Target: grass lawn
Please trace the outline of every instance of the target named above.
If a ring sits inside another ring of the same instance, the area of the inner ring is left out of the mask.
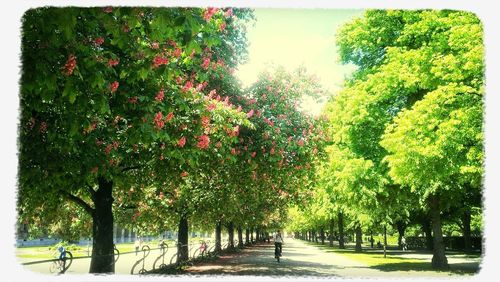
[[[356,253],[353,247],[349,246],[345,249],[338,249],[338,247],[331,247],[327,244],[323,245],[316,243],[306,242],[306,244],[313,245],[328,252],[333,252],[363,263],[369,267],[383,271],[427,271],[440,272],[431,268],[431,254],[428,252],[416,252],[412,251],[403,253],[399,251],[388,250],[385,258],[384,259],[383,250],[375,249],[364,246],[364,251],[360,253]],[[461,258],[463,262],[457,263],[450,263],[450,270],[446,272],[457,274],[473,274],[479,272],[479,264],[475,261],[466,259],[476,259],[480,257],[480,255],[463,254],[447,254],[449,261],[451,256]],[[418,257],[411,257],[410,253],[411,254]],[[421,255],[427,255],[424,257]]]

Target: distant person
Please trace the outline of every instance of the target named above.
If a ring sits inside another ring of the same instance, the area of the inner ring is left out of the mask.
[[[280,231],[281,230],[277,230],[277,232],[274,237],[275,251],[275,256],[281,256],[282,252],[282,244],[284,243],[282,235]]]
[[[405,251],[407,250],[407,246],[405,237],[403,235],[401,239],[402,250]]]

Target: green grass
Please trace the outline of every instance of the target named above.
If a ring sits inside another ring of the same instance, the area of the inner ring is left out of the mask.
[[[353,248],[339,249],[336,247],[331,247],[326,244],[322,245],[317,243],[306,242],[306,244],[313,245],[328,252],[333,252],[362,263],[371,268],[389,272],[392,271],[420,271],[441,272],[432,268],[430,259],[424,258],[414,258],[402,257],[402,254],[388,250],[385,259],[382,250],[375,250],[369,249],[367,252],[366,250],[360,253],[355,252]],[[477,262],[465,262],[463,263],[450,264],[450,268],[447,272],[457,274],[473,274],[478,272],[479,268]],[[478,255],[461,254],[457,255],[466,258],[478,258]],[[423,254],[429,254],[425,252],[420,252]]]

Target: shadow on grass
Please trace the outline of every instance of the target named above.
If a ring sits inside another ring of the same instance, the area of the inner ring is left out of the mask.
[[[396,263],[386,263],[368,267],[382,271],[388,272],[397,271],[428,271],[443,272],[447,272],[451,274],[473,274],[478,273],[479,267],[477,263],[464,263],[450,264],[450,270],[439,270],[433,269],[430,262],[400,262]]]

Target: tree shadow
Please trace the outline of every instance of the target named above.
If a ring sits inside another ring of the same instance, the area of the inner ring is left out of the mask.
[[[417,261],[419,262],[411,261],[407,262],[386,263],[368,267],[370,268],[386,272],[401,271],[422,271],[429,272],[427,271],[440,272],[446,272],[452,274],[474,274],[478,273],[480,268],[478,263],[471,262],[463,263],[458,263],[450,264],[450,270],[439,270],[433,269],[431,263],[427,261]]]

